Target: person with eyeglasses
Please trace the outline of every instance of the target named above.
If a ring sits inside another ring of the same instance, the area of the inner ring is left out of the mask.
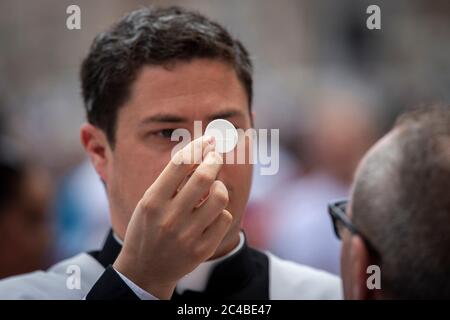
[[[336,235],[342,241],[341,266],[344,294],[345,299],[450,299],[450,106],[430,106],[413,111],[400,117],[392,130],[368,151],[357,169],[352,189],[350,200],[340,200],[329,204],[329,210]],[[379,270],[380,282],[378,288],[374,288],[368,284],[368,278],[373,274],[368,270]]]

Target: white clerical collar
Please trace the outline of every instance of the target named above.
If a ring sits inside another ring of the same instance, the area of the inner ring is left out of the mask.
[[[211,273],[216,265],[228,258],[236,254],[244,245],[245,241],[245,236],[241,230],[240,235],[240,240],[237,246],[231,251],[227,254],[223,256],[216,259],[206,261],[202,263],[195,269],[190,273],[185,276],[178,281],[176,289],[177,293],[182,294],[186,290],[190,290],[194,291],[201,292],[205,290]]]
[[[239,235],[240,236],[240,240],[237,246],[231,251],[227,254],[223,256],[216,259],[206,261],[202,263],[195,269],[190,273],[185,276],[178,281],[176,289],[177,293],[182,294],[186,290],[190,290],[194,291],[201,292],[205,290],[211,273],[216,265],[225,260],[236,254],[244,245],[245,241],[245,237],[243,232],[241,231]],[[114,239],[121,245],[123,245],[123,241],[113,232]]]

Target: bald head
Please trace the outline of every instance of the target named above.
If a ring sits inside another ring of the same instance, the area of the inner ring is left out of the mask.
[[[382,259],[380,263],[383,293],[394,298],[450,298],[450,257],[448,253],[450,248],[450,108],[441,106],[426,108],[407,114],[400,119],[393,130],[375,145],[362,161],[357,172],[353,189],[351,209],[353,221],[379,253]]]

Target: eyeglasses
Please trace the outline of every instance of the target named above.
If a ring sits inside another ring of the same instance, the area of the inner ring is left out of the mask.
[[[328,206],[328,212],[330,215],[332,220],[333,226],[334,231],[338,239],[342,239],[343,230],[346,228],[353,234],[359,234],[359,232],[350,220],[347,214],[348,200],[340,200],[330,203]]]
[[[368,239],[363,235],[351,221],[347,214],[348,200],[346,199],[333,202],[328,205],[328,212],[331,217],[334,231],[338,239],[342,239],[343,232],[345,229],[349,230],[352,234],[356,234],[360,236],[366,244],[368,248],[374,256],[376,258],[380,260],[380,256],[378,252]]]

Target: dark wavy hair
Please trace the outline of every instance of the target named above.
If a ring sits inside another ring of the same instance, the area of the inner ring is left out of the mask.
[[[232,66],[246,91],[250,109],[253,95],[252,82],[252,65],[248,52],[239,40],[233,38],[227,30],[217,23],[196,12],[177,7],[167,8],[144,8],[131,12],[105,32],[99,34],[94,40],[87,56],[84,60],[81,67],[81,75],[82,93],[87,114],[87,120],[104,131],[110,143],[114,144],[116,120],[119,108],[125,103],[129,96],[131,86],[141,68],[145,65],[160,65],[167,66],[171,63],[178,62],[187,62],[196,58],[207,58],[220,60]]]

